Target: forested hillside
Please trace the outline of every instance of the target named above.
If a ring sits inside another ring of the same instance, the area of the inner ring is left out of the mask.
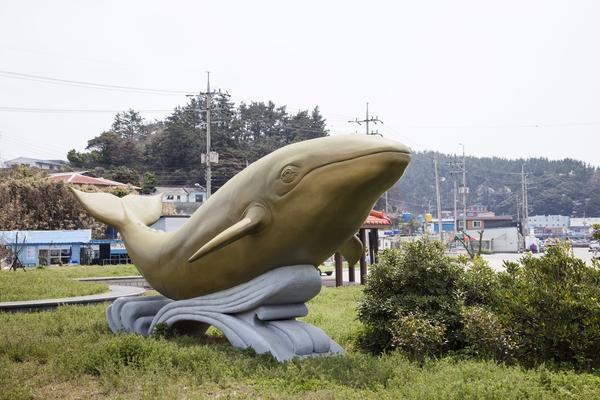
[[[529,215],[557,214],[575,217],[600,217],[600,170],[577,160],[569,159],[554,161],[543,158],[536,158],[511,160],[497,157],[489,158],[466,157],[466,179],[469,190],[467,205],[478,203],[488,206],[488,210],[500,215],[511,215],[516,218],[518,213],[522,213],[522,170],[526,175]],[[434,152],[413,152],[413,159],[402,179],[388,194],[388,207],[393,211],[407,211],[419,214],[431,211],[433,215],[437,214],[435,183]],[[442,210],[454,210],[454,179],[458,187],[462,182],[462,170],[456,165],[462,162],[462,157],[456,157],[452,155],[438,154],[438,159],[442,205]],[[379,209],[383,207],[385,203],[382,199],[378,204]],[[458,210],[463,209],[460,201],[457,205]],[[457,195],[458,201],[462,200],[461,195]]]

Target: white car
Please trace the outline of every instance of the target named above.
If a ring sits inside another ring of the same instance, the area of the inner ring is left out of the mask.
[[[594,240],[591,240],[589,244],[589,251],[593,251],[598,250],[600,249],[600,245],[598,241]]]

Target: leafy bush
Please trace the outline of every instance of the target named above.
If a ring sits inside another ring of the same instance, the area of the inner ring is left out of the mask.
[[[500,320],[519,347],[518,358],[524,362],[534,364],[550,361],[558,363],[568,363],[579,368],[600,368],[600,298],[598,294],[600,287],[600,266],[594,259],[592,267],[575,257],[568,244],[558,244],[549,248],[543,256],[536,258],[529,254],[520,259],[521,264],[505,262],[506,272],[500,274],[501,290],[499,300],[493,305]]]
[[[444,342],[444,335],[445,327],[433,320],[427,318],[426,314],[417,311],[404,314],[399,312],[397,317],[391,324],[392,345],[400,349],[412,359],[421,361],[428,355],[438,352]]]
[[[468,305],[486,305],[495,304],[498,300],[500,285],[500,280],[498,275],[482,257],[476,257],[469,261],[459,284],[464,303]]]
[[[361,344],[375,354],[395,348],[399,338],[404,337],[406,332],[399,327],[403,321],[415,324],[415,328],[430,335],[431,345],[437,341],[432,339],[437,335],[438,327],[444,330],[444,345],[447,349],[461,348],[463,344],[461,329],[461,303],[460,294],[461,282],[464,272],[464,260],[450,257],[444,255],[444,245],[439,242],[427,243],[423,241],[405,243],[401,249],[385,250],[379,253],[379,261],[371,268],[364,290],[364,297],[358,304],[358,315],[365,328],[360,338]],[[431,321],[431,326],[426,328],[425,320]]]
[[[557,244],[539,258],[527,253],[518,263],[505,262],[506,272],[496,273],[481,257],[470,261],[443,255],[443,246],[436,242],[429,244],[418,241],[406,244],[399,250],[387,250],[380,253],[379,262],[371,269],[358,310],[358,317],[363,326],[359,340],[359,344],[375,354],[398,348],[410,358],[420,360],[429,355],[455,351],[467,356],[504,361],[513,359],[530,366],[548,363],[584,369],[600,369],[600,264],[594,259],[591,266],[575,257],[568,244]]]
[[[481,306],[472,306],[470,307],[463,307],[462,314],[463,332],[466,338],[468,344],[467,349],[467,353],[476,357],[485,359],[506,360],[511,358],[517,346],[515,342],[511,340],[505,331],[498,318],[495,314]]]

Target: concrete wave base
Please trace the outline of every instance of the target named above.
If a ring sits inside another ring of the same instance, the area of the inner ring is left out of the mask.
[[[271,352],[280,362],[297,357],[319,356],[345,353],[342,347],[327,336],[320,328],[295,319],[307,315],[308,309],[304,303],[320,293],[322,281],[317,270],[312,265],[298,265],[279,268],[266,273],[246,283],[227,290],[187,300],[174,301],[162,296],[155,296],[117,299],[106,311],[107,320],[111,330],[133,332],[146,336],[152,332],[157,324],[163,323],[181,333],[202,336],[211,325],[222,331],[232,345],[241,348],[251,347],[258,353]]]

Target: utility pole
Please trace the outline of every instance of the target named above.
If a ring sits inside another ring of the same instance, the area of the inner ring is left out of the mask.
[[[466,164],[465,149],[464,144],[460,143],[459,143],[463,148],[463,156],[462,165],[463,181],[462,188],[460,188],[459,191],[462,189],[463,199],[463,230],[467,231],[466,214],[466,209],[467,205],[466,198],[467,195],[469,190],[466,184]]]
[[[211,172],[211,141],[210,137],[211,119],[211,104],[210,81],[210,72],[207,71],[207,81],[206,104],[206,118],[207,122],[206,129],[206,140],[207,144],[206,157],[206,195],[207,201],[211,194],[211,183],[212,179]]]
[[[441,210],[441,200],[439,182],[438,159],[437,152],[434,156],[435,171],[436,187],[437,208],[438,218],[438,233],[439,241],[443,243],[442,221]]]
[[[523,230],[523,248],[525,252],[527,246],[527,242],[526,237],[529,236],[528,210],[527,187],[527,182],[526,175],[524,172],[524,164],[522,164],[522,173],[521,171],[522,179],[522,195],[523,213],[524,223],[522,224]]]
[[[454,235],[456,236],[458,232],[457,227],[457,222],[456,218],[457,212],[457,189],[456,180],[453,180],[454,186],[453,192],[454,196]]]
[[[359,121],[358,119],[353,120],[347,122],[352,123],[356,123],[360,125],[363,121],[366,125],[366,134],[369,135],[375,135],[378,133],[373,133],[369,132],[369,122],[373,122],[373,123],[377,124],[377,122],[384,123],[380,120],[379,120],[377,116],[374,118],[369,118],[369,111],[368,107],[369,103],[367,101],[366,106],[366,119],[364,120]]]
[[[207,91],[203,93],[201,91],[200,95],[206,95],[206,109],[197,109],[198,113],[206,112],[206,124],[202,123],[200,127],[206,127],[206,153],[201,154],[201,163],[206,165],[206,200],[212,195],[212,177],[211,164],[218,164],[218,153],[211,150],[211,111],[217,111],[221,108],[212,108],[211,99],[212,101],[212,95],[218,93],[210,90],[210,72],[207,71]],[[229,97],[229,94],[224,94],[219,90],[218,94]],[[188,95],[190,98],[192,95]]]
[[[462,229],[466,231],[467,230],[466,215],[467,202],[466,199],[469,189],[466,184],[466,161],[464,144],[459,143],[459,145],[463,146],[463,153],[462,162],[447,163],[447,165],[453,166],[458,168],[458,171],[451,171],[451,174],[455,174],[462,173],[463,179],[462,183],[458,189],[458,193],[462,194],[463,216],[462,220],[463,224]],[[456,219],[457,217],[456,212],[456,186],[455,188],[455,216],[454,214],[455,222],[456,227]]]

